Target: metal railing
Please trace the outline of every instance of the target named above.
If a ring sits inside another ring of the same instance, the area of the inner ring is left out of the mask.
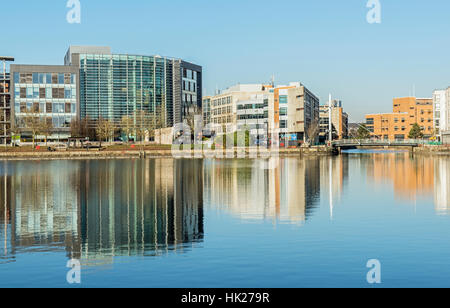
[[[332,145],[337,146],[342,146],[349,145],[347,146],[358,145],[403,145],[407,146],[409,145],[413,146],[420,145],[441,145],[441,143],[427,140],[419,139],[396,140],[390,140],[370,139],[347,139],[343,140],[332,141]]]

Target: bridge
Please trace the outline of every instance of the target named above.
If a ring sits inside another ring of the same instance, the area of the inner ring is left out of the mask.
[[[412,149],[421,145],[430,144],[430,142],[425,140],[383,140],[365,139],[361,140],[357,139],[346,139],[344,140],[338,140],[332,142],[332,148],[339,150],[343,150],[363,148],[396,148],[396,147],[400,148],[404,148],[406,147]]]

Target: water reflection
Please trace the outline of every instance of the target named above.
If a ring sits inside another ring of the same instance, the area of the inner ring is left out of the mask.
[[[245,221],[267,221],[302,225],[313,218],[321,205],[329,207],[330,219],[334,219],[336,213],[344,202],[351,203],[354,196],[350,186],[355,185],[353,177],[357,173],[370,180],[366,185],[391,185],[397,197],[410,203],[420,197],[434,198],[435,209],[438,214],[448,214],[450,210],[450,159],[445,157],[433,157],[413,156],[407,153],[373,154],[366,153],[316,158],[279,158],[272,169],[264,169],[260,160],[184,160],[162,159],[136,160],[116,160],[0,162],[0,262],[12,262],[20,253],[46,251],[65,251],[67,257],[80,259],[84,265],[111,264],[115,256],[151,256],[175,252],[186,252],[204,240],[204,206],[219,212],[226,212]]]
[[[25,251],[46,251],[58,248],[65,249],[68,257],[82,260],[83,264],[112,262],[112,257],[120,255],[154,255],[164,253],[171,250],[182,251],[203,240],[203,226],[202,171],[202,161],[196,160],[187,161],[167,159],[152,160],[61,161],[55,162],[2,162],[1,204],[4,245],[4,253],[11,260],[15,255]]]
[[[269,219],[275,222],[303,223],[308,218],[319,203],[320,187],[320,160],[315,158],[298,159],[294,158],[280,158],[270,164],[276,168],[270,169],[263,169],[260,160],[231,160],[215,161],[211,160],[205,162],[205,199],[210,200],[210,204],[215,208],[227,211],[242,219],[251,220],[262,220]]]
[[[381,185],[388,184],[392,186],[395,194],[398,199],[413,204],[420,198],[434,197],[435,210],[439,214],[448,214],[450,211],[450,160],[449,156],[431,156],[413,155],[409,153],[398,152],[400,153],[380,154],[352,154],[348,156],[357,159],[360,164],[359,168],[365,172],[368,178],[372,179],[375,185]]]

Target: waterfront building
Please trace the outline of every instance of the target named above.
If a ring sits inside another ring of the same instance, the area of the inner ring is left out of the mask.
[[[268,111],[270,102],[273,102],[273,93],[269,92],[271,87],[261,84],[240,84],[229,88],[221,93],[211,98],[211,120],[212,126],[220,130],[224,127],[227,132],[234,132],[240,129],[250,130],[252,134],[266,134],[267,130],[269,113]]]
[[[393,113],[375,114],[370,114],[366,115],[366,125],[371,134],[372,137],[386,140],[403,140],[407,139],[410,131],[414,124],[418,124],[421,128],[425,138],[430,138],[434,135],[433,112],[433,99],[429,98],[424,98],[407,97],[403,98],[395,98],[393,101]]]
[[[112,54],[109,47],[71,46],[65,57],[65,64],[78,67],[80,75],[80,115],[82,119],[87,118],[94,122],[101,118],[110,120],[119,124],[123,116],[132,116],[137,111],[145,111],[154,119],[162,119],[162,126],[171,127],[190,116],[200,113],[202,105],[202,67],[182,60],[158,56],[148,56],[121,54]]]
[[[333,133],[333,139],[341,140],[348,137],[348,114],[343,111],[342,101],[338,100],[333,100],[331,104],[331,114]],[[330,116],[329,111],[330,109],[329,104],[320,106],[320,141],[324,142],[329,139],[329,122]]]
[[[203,98],[202,103],[202,109],[203,125],[205,125],[205,126],[211,123],[211,96],[207,96]]]
[[[275,87],[274,92],[273,120],[269,126],[269,130],[279,130],[282,145],[294,146],[309,140],[308,131],[312,125],[319,125],[319,98],[315,95],[300,82],[293,82],[286,86],[279,86]],[[272,119],[272,113],[269,117]]]
[[[10,57],[0,57],[0,61],[2,65],[0,77],[0,144],[7,144],[11,138],[11,98],[10,75],[7,70],[6,62],[14,61],[14,58]]]
[[[215,96],[211,100],[211,123],[218,126],[226,126],[230,128],[228,131],[235,131],[244,127],[249,127],[251,132],[254,134],[264,135],[278,133],[282,145],[291,145],[295,146],[302,142],[306,141],[308,128],[315,123],[318,125],[319,119],[319,99],[310,91],[305,86],[298,82],[294,82],[286,86],[279,86],[259,84],[240,84],[232,87]]]
[[[439,139],[442,140],[450,133],[450,87],[445,90],[437,90],[433,92],[433,103],[434,125],[434,129]]]
[[[14,107],[10,109],[13,119],[12,126],[20,132],[23,138],[32,138],[30,129],[25,122],[25,118],[30,116],[37,117],[52,124],[52,133],[47,139],[59,140],[70,138],[70,126],[72,121],[77,118],[79,111],[79,99],[78,76],[79,71],[77,67],[60,65],[10,65],[11,81],[11,100]],[[38,136],[38,139],[44,139],[44,136]]]

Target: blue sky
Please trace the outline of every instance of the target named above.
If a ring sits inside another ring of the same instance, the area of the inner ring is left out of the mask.
[[[326,103],[329,91],[337,98],[342,99],[352,121],[362,120],[365,113],[388,112],[392,110],[392,97],[412,95],[414,84],[417,97],[431,97],[433,89],[450,87],[450,20],[448,16],[450,0],[380,0],[382,7],[382,24],[367,24],[367,0],[229,0],[225,1],[209,0],[130,0],[126,1],[82,0],[81,24],[68,24],[66,20],[66,0],[50,0],[34,1],[17,0],[1,3],[7,14],[2,14],[2,22],[12,26],[9,32],[3,32],[0,54],[15,56],[17,64],[62,64],[64,55],[69,45],[110,45],[114,53],[155,54],[182,58],[202,65],[204,69],[204,92],[211,95],[216,87],[222,89],[237,83],[249,83],[268,82],[274,73],[278,84],[294,81],[301,81],[321,98],[321,103]]]

